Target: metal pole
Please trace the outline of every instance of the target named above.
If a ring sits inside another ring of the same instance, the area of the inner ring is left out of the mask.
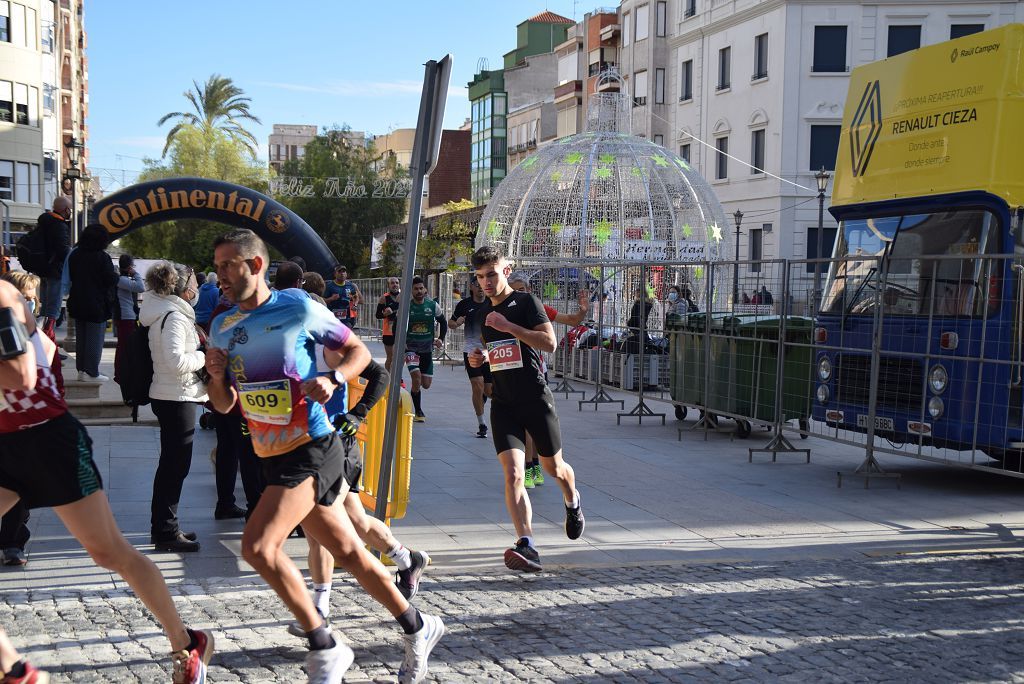
[[[823,222],[824,202],[825,194],[824,189],[819,189],[818,197],[819,203],[817,238],[816,259],[822,259],[823,241]],[[812,310],[815,314],[818,312],[822,298],[821,287],[821,265],[820,261],[816,261],[814,267],[814,281],[813,294],[814,300]]]
[[[2,203],[4,207],[3,238],[3,248],[6,255],[10,256],[9,249],[11,245],[10,214],[10,206],[7,201],[0,199],[0,203]]]
[[[410,209],[405,246],[404,281],[401,294],[395,333],[395,354],[389,388],[384,436],[383,441],[374,515],[379,520],[385,520],[391,492],[392,469],[395,455],[401,395],[402,365],[408,330],[408,320],[411,301],[411,281],[414,274],[421,216],[422,194],[425,175],[434,163],[430,140],[434,128],[440,125],[444,111],[444,101],[435,104],[435,96],[439,88],[446,90],[447,83],[440,83],[439,76],[444,70],[437,61],[430,60],[426,63],[423,89],[413,155],[410,166],[412,185]],[[445,66],[450,69],[450,61]]]

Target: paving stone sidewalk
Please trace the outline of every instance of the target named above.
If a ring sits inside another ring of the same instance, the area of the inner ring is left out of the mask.
[[[449,633],[434,652],[429,680],[441,682],[517,681],[542,682],[987,681],[1024,681],[1024,619],[1021,615],[1024,553],[918,554],[847,560],[690,564],[668,563],[586,569],[553,569],[538,575],[485,572],[429,573],[416,605],[444,617]],[[52,668],[57,682],[167,682],[166,646],[153,619],[121,584],[106,591],[36,590],[4,593],[0,620],[36,663]],[[251,577],[184,582],[173,587],[186,621],[215,630],[218,648],[209,676],[213,682],[304,681],[302,643],[286,634],[282,605],[265,586]],[[398,627],[350,580],[341,580],[333,593],[333,618],[356,652],[356,663],[346,682],[394,681],[402,654]]]

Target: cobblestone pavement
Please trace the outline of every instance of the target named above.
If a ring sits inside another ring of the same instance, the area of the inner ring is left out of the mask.
[[[429,679],[444,682],[513,681],[559,682],[968,681],[1024,681],[1024,552],[982,552],[898,555],[841,560],[692,564],[673,563],[591,568],[555,568],[534,576],[473,572],[429,573],[416,605],[445,618],[449,633],[435,651]],[[167,682],[165,644],[148,612],[120,585],[107,591],[5,591],[0,604],[0,621],[34,662],[52,669],[58,682]],[[218,648],[210,676],[214,682],[304,681],[302,643],[284,633],[283,607],[266,586],[252,578],[187,581],[172,588],[188,623],[215,629]],[[340,580],[333,596],[334,621],[356,650],[356,664],[345,681],[393,681],[402,655],[398,627],[350,581]]]

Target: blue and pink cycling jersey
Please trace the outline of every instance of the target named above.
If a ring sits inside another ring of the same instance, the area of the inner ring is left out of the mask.
[[[269,299],[256,309],[245,311],[235,307],[216,317],[211,324],[211,346],[227,350],[229,375],[236,391],[241,409],[247,419],[256,454],[262,458],[285,454],[310,441],[334,431],[323,405],[305,397],[301,391],[301,383],[317,375],[317,343],[336,351],[346,343],[351,333],[327,308],[309,298],[305,292],[296,290],[271,291]]]

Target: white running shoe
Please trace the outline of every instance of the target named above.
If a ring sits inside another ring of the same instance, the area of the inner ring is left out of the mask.
[[[417,684],[425,679],[428,672],[428,660],[431,652],[445,632],[445,626],[440,618],[420,613],[424,624],[420,630],[412,634],[404,634],[406,655],[398,674],[398,684]]]
[[[332,636],[336,645],[330,649],[308,651],[306,659],[307,674],[309,684],[341,684],[344,675],[354,661],[354,654],[351,648],[342,642],[340,634],[332,631]]]

